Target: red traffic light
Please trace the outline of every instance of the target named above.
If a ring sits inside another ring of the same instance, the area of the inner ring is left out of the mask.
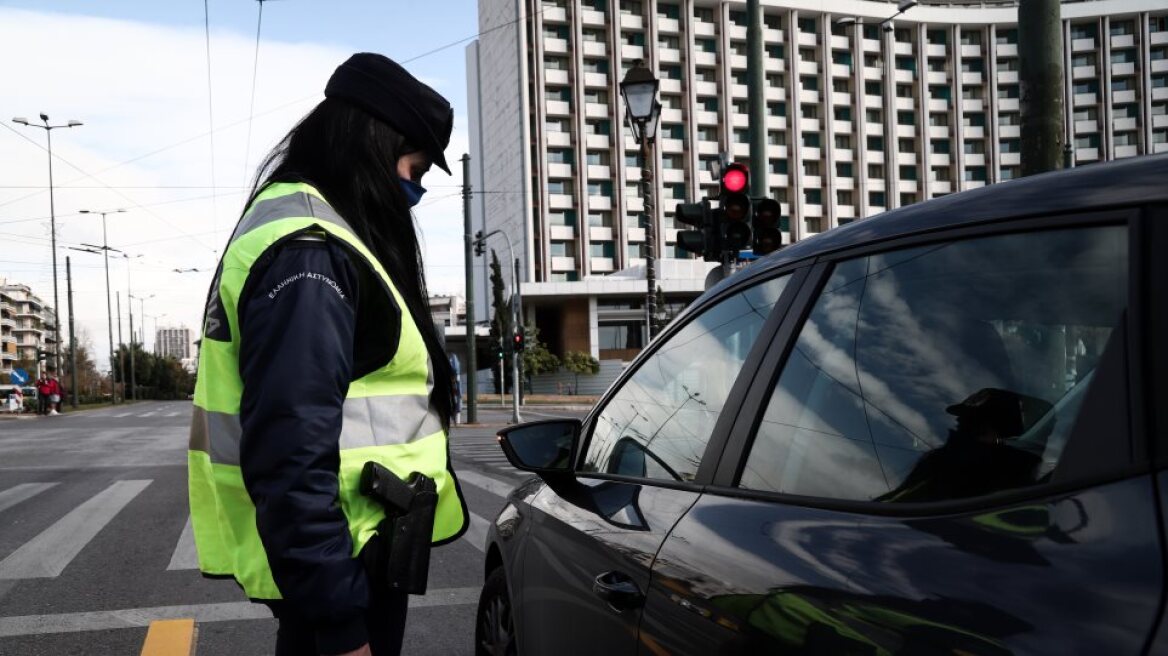
[[[728,165],[722,176],[721,180],[723,189],[728,192],[733,193],[743,192],[748,185],[749,179],[748,171],[745,165],[737,163],[733,163]]]

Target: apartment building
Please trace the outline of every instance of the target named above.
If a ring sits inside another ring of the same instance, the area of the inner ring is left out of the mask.
[[[27,365],[37,362],[37,350],[43,350],[52,354],[56,352],[55,341],[53,332],[56,322],[56,316],[52,308],[38,297],[27,285],[11,282],[0,277],[0,373],[8,374],[19,361]],[[47,363],[53,360],[50,354]]]
[[[707,266],[676,246],[675,204],[717,193],[706,163],[723,152],[743,163],[749,159],[745,2],[721,0],[483,0],[479,5],[481,37],[467,49],[473,189],[472,218],[479,228],[504,231],[522,248],[521,273],[525,307],[554,347],[625,359],[643,344],[636,313],[645,294],[646,220],[654,221],[662,289],[670,302],[683,303],[701,290]],[[896,3],[874,0],[763,0],[767,115],[767,187],[783,208],[786,243],[892,208],[1017,177],[1020,173],[1020,104],[1017,1],[924,1],[882,29],[880,22],[896,12]],[[1161,0],[1089,0],[1062,4],[1067,139],[1076,165],[1168,150],[1168,6]],[[637,147],[626,124],[618,83],[636,60],[643,60],[660,80],[661,119],[652,156],[656,204],[651,218],[644,215]],[[485,270],[476,265],[477,295],[485,297]]]
[[[155,341],[157,353],[163,357],[170,357],[180,361],[191,358],[192,352],[192,334],[191,329],[184,327],[157,328]]]

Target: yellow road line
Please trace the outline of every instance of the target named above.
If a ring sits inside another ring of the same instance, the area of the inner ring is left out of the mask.
[[[140,656],[193,656],[195,647],[195,623],[193,619],[176,619],[174,620],[158,620],[151,622]]]

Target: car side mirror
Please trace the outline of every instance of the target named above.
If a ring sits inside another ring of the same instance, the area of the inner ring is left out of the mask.
[[[535,473],[545,478],[561,478],[571,475],[582,424],[579,419],[556,419],[521,424],[499,430],[496,438],[510,463],[518,469]]]

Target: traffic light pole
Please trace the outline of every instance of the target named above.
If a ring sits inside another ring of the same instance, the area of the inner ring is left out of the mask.
[[[764,64],[764,42],[762,28],[762,15],[760,0],[747,0],[747,64],[748,108],[750,120],[748,128],[751,177],[750,195],[756,198],[764,198],[769,196],[767,185],[767,159],[766,82]]]
[[[71,280],[71,262],[70,257],[66,256],[67,284],[67,297],[69,316],[70,361],[70,367],[71,407],[76,409],[78,405],[77,378],[76,344],[75,333],[75,321],[73,305],[73,296]]]
[[[462,163],[463,187],[462,185],[465,250],[464,254],[466,289],[466,332],[467,354],[467,423],[477,423],[477,338],[475,328],[475,310],[471,220],[470,202],[471,198],[470,179],[470,156],[465,153],[461,159]]]
[[[515,261],[516,265],[513,270],[512,295],[510,305],[513,318],[513,327],[518,325],[518,311],[520,294],[517,261],[514,255],[513,246],[508,234],[499,230],[493,230],[474,239],[472,243],[485,243],[486,239],[497,234],[503,236],[507,244],[511,263]],[[518,365],[517,360],[518,356],[512,345],[513,401],[512,423],[520,423],[522,420],[519,413],[519,402],[518,387],[520,383],[518,379]],[[469,235],[469,226],[467,230]],[[499,337],[503,339],[504,335]],[[504,346],[504,350],[508,347]]]

